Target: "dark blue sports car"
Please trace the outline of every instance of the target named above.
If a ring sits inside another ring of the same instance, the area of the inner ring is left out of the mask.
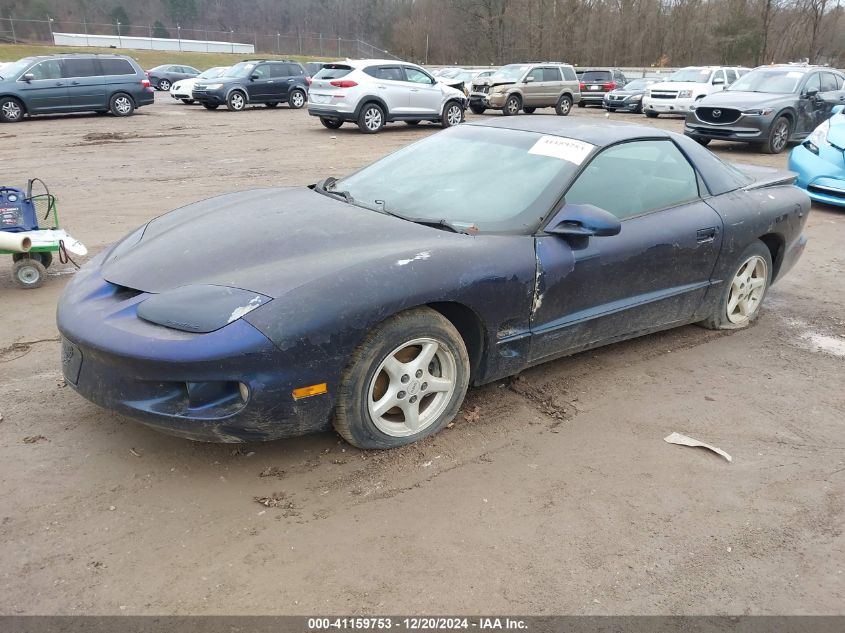
[[[343,179],[328,178],[311,187],[246,191],[201,201],[153,220],[89,262],[66,289],[57,312],[63,340],[63,370],[68,383],[89,400],[135,418],[159,430],[198,440],[233,442],[287,437],[334,428],[350,443],[365,448],[395,447],[435,433],[456,416],[469,386],[497,380],[553,358],[692,322],[723,329],[743,328],[757,316],[768,287],[790,269],[804,249],[803,229],[810,207],[807,194],[792,185],[792,173],[730,166],[685,136],[636,125],[526,116],[457,126],[421,140]]]

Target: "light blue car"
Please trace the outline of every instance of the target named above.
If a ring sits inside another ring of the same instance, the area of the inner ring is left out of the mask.
[[[833,115],[814,130],[801,145],[795,147],[789,155],[789,169],[799,174],[795,185],[806,190],[812,200],[832,205],[845,207],[845,104],[845,91],[824,94],[825,100],[834,101],[838,104],[833,109]]]

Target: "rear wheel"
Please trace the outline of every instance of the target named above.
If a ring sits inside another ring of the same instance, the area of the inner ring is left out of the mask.
[[[523,112],[527,114],[533,114],[536,110],[536,108],[534,107],[523,107]]]
[[[169,80],[165,79],[161,79],[158,84],[158,89],[162,91],[167,91],[169,90],[171,86],[171,82]]]
[[[22,121],[24,114],[24,108],[21,102],[14,98],[10,97],[0,99],[0,122],[10,123]]]
[[[135,106],[134,102],[130,96],[124,93],[119,93],[112,96],[110,100],[110,111],[114,116],[121,117],[125,117],[129,116],[134,112]]]
[[[219,106],[218,104],[204,103],[202,104],[206,109],[211,110],[216,110]]]
[[[190,105],[194,104],[196,102],[192,99],[181,99],[183,103]]]
[[[583,101],[578,102],[578,107],[580,108],[584,108],[586,107],[586,103],[582,100]]]
[[[705,146],[709,145],[712,139],[700,137],[696,137],[695,139],[697,143],[698,143],[703,146]]]
[[[320,120],[321,124],[325,127],[332,130],[340,128],[343,124],[343,121],[340,119],[336,119],[321,117]]]
[[[658,113],[649,111],[646,111],[645,114],[647,118],[656,118],[658,117]]]
[[[470,105],[469,107],[472,113],[479,115],[483,114],[486,110],[487,109],[483,106],[477,105]]]
[[[605,109],[606,111],[611,113],[616,111],[616,109],[614,108],[606,107]]]
[[[513,96],[508,97],[504,105],[503,110],[503,114],[507,116],[517,115],[522,107],[521,101],[519,97],[515,95],[511,95]]]
[[[777,118],[771,126],[767,140],[762,145],[762,152],[769,154],[777,154],[781,152],[786,148],[791,132],[791,124],[789,118],[782,116]]]
[[[360,130],[365,133],[372,134],[379,132],[383,128],[385,123],[384,118],[384,112],[378,104],[374,103],[367,103],[361,110],[357,123]]]
[[[572,106],[572,98],[568,95],[562,95],[559,99],[555,107],[556,114],[560,116],[566,116],[570,113]]]
[[[469,360],[463,340],[450,321],[434,310],[424,307],[398,314],[374,328],[352,356],[339,388],[334,423],[335,428],[346,441],[360,448],[392,448],[413,442],[439,431],[456,416],[465,396],[469,381]]]
[[[771,282],[772,270],[771,254],[767,246],[758,240],[754,240],[739,257],[732,276],[728,279],[719,302],[711,315],[699,324],[710,329],[738,329],[748,326],[759,315],[760,307]]]
[[[275,108],[278,106],[278,102],[269,102],[265,104],[266,107],[271,108]]]
[[[13,266],[13,280],[16,285],[24,289],[34,289],[39,287],[43,284],[46,274],[46,269],[38,260],[31,258],[26,258],[15,262]]]
[[[306,101],[306,96],[304,91],[300,89],[294,89],[290,94],[288,101],[289,105],[292,109],[301,109],[305,105]]]
[[[246,106],[246,98],[243,92],[238,91],[234,91],[227,97],[227,109],[231,111],[243,111]]]
[[[441,127],[446,128],[460,124],[463,120],[464,115],[462,106],[453,101],[447,103],[444,107],[441,117]]]

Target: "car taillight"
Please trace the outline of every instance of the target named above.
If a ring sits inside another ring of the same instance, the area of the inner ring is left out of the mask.
[[[580,83],[579,85],[579,89],[583,91],[584,90],[586,90],[586,84],[584,83]]]
[[[616,88],[617,84],[614,82],[610,82],[603,84],[603,89],[607,91],[613,90]]]
[[[312,78],[310,77],[306,77],[306,81],[309,86],[312,84]]]
[[[351,88],[357,86],[357,82],[350,80],[336,80],[330,82],[330,85],[341,88]]]
[[[142,87],[147,88],[151,87],[151,84],[149,80],[147,79],[142,79],[141,82]]]

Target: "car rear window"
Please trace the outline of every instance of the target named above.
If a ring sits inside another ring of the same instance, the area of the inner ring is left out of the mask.
[[[581,81],[586,82],[608,82],[612,80],[612,73],[609,71],[585,71],[581,76]]]
[[[130,63],[123,59],[100,59],[99,61],[103,75],[134,75],[135,71]]]
[[[335,79],[343,77],[350,73],[353,69],[350,66],[334,64],[330,64],[323,67],[314,77],[314,79]]]

